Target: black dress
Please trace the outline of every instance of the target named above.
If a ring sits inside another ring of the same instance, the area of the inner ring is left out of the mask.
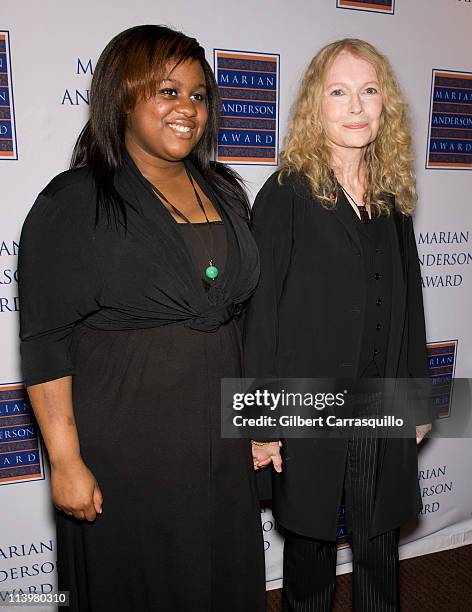
[[[194,231],[215,231],[216,261],[223,272],[217,281],[205,287],[200,274],[202,251],[191,227],[180,227],[150,193],[129,159],[123,186],[135,193],[128,217],[128,235],[120,237],[109,230],[91,229],[83,194],[90,190],[89,178],[82,172],[63,175],[45,190],[46,200],[35,206],[26,223],[22,239],[22,294],[25,305],[22,322],[22,347],[27,385],[73,373],[73,401],[83,459],[97,478],[104,497],[103,513],[92,525],[57,513],[59,588],[71,591],[73,610],[82,612],[123,611],[196,611],[261,612],[265,609],[262,537],[248,440],[220,439],[220,378],[241,376],[240,333],[233,314],[254,288],[257,259],[248,231],[232,211],[216,199],[194,168],[192,173],[216,204],[224,223]],[[152,243],[161,246],[170,236],[180,250],[155,263],[154,276],[149,276],[153,258]],[[61,263],[73,250],[82,267],[71,256],[66,264],[83,286],[83,295],[77,288],[57,286],[65,273]],[[33,274],[40,274],[44,285],[56,285],[56,295],[50,288],[47,299],[35,293]],[[33,250],[41,244],[46,251],[62,253],[61,261],[39,254],[33,263]],[[77,321],[64,322],[64,310],[70,319],[73,311],[82,317]],[[96,306],[83,316],[82,308],[90,302]],[[45,237],[61,246],[44,247]],[[168,283],[168,267],[178,280]],[[169,320],[173,303],[177,320]],[[64,354],[59,362],[59,347],[62,341]],[[207,303],[203,311],[197,309],[204,298]],[[53,283],[43,270],[56,275]],[[96,277],[104,279],[97,292]],[[153,316],[145,310],[155,303]],[[182,257],[187,265],[182,267],[177,257]],[[155,287],[168,299],[164,303]],[[59,223],[67,232],[57,233]],[[184,309],[193,313],[183,319]],[[234,262],[245,262],[238,270]]]

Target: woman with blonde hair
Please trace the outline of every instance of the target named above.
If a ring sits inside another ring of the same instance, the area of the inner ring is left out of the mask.
[[[247,313],[244,330],[246,376],[291,378],[370,379],[428,376],[425,347],[425,328],[418,259],[411,217],[416,200],[410,136],[405,103],[388,60],[369,43],[355,39],[344,39],[325,46],[312,60],[304,76],[281,159],[281,169],[270,177],[258,195],[253,210],[253,230],[261,255],[261,279]],[[414,438],[378,438],[362,432],[341,438],[293,439],[252,443],[255,469],[273,464],[273,513],[285,532],[284,567],[284,611],[329,611],[334,591],[337,545],[338,508],[344,496],[349,539],[353,553],[353,608],[364,611],[399,610],[398,581],[398,528],[417,515],[421,507],[417,475],[417,452]],[[415,421],[418,444],[430,428],[429,414]],[[373,399],[359,409],[375,410]]]

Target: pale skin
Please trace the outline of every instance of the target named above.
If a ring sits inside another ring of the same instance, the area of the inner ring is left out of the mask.
[[[376,139],[379,130],[383,106],[379,83],[375,67],[365,60],[357,57],[347,51],[341,51],[326,72],[321,103],[321,117],[325,137],[331,153],[332,166],[339,182],[358,204],[364,204],[367,176],[365,160],[365,152],[368,145]],[[252,445],[254,470],[264,467],[272,462],[277,472],[282,472],[282,460],[280,454],[281,442],[275,442],[260,446]],[[432,428],[432,424],[424,424],[416,427],[416,442],[418,445]],[[359,219],[360,214],[356,206],[350,202]],[[370,206],[368,202],[366,207],[370,217]]]
[[[166,79],[162,81],[156,95],[149,99],[138,102],[133,109],[126,109],[127,123],[125,134],[125,146],[141,173],[161,191],[192,222],[205,222],[205,217],[197,203],[193,189],[186,174],[183,160],[188,156],[204,134],[208,116],[204,73],[199,61],[189,60],[176,66],[174,61],[167,65]],[[83,460],[74,414],[72,395],[72,377],[68,376],[28,387],[29,397],[48,452],[51,466],[51,486],[53,503],[58,509],[79,520],[94,521],[103,508],[103,498],[98,482]],[[202,191],[197,187],[209,220],[220,220],[219,215]],[[177,222],[183,221],[169,211]]]

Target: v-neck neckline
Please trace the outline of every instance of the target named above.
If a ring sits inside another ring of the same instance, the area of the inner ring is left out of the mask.
[[[223,223],[220,211],[211,198],[204,190],[202,186],[195,177],[192,173],[190,169],[190,164],[185,160],[183,160],[184,165],[190,180],[192,187],[196,193],[196,188],[192,181],[195,181],[209,201],[213,207],[215,211],[219,216],[219,219],[215,219],[214,221],[207,221],[207,223],[215,222],[219,222]],[[150,181],[141,173],[144,179],[149,185],[154,196],[161,204],[167,211],[172,221],[177,225],[194,225],[206,222],[181,222],[176,220],[174,216],[171,212],[167,207],[158,194],[154,191],[154,187],[151,181]],[[171,206],[175,206],[168,200],[167,201]],[[137,168],[139,172],[139,168]],[[178,211],[177,207],[175,207]]]
[[[351,210],[354,216],[356,221],[361,225],[368,225],[364,223],[363,223],[361,218],[360,215],[358,216],[352,204],[349,199],[347,192],[342,188],[341,189],[344,195],[344,199],[347,205]],[[372,210],[371,208],[370,212],[369,221],[371,222],[373,221]],[[366,210],[369,215],[369,211],[367,211],[367,207],[366,206]]]
[[[125,151],[125,163],[136,177],[147,192],[156,202],[156,211],[178,243],[179,243],[187,261],[192,269],[191,277],[201,294],[208,300],[208,291],[202,284],[201,272],[197,267],[195,260],[179,228],[181,224],[176,221],[168,209],[162,203],[152,189],[152,185],[143,175],[129,153]],[[217,285],[221,290],[226,289],[232,274],[234,261],[231,253],[237,246],[233,222],[228,212],[210,186],[206,184],[202,176],[190,160],[186,159],[182,161],[202,191],[211,202],[220,217],[220,221],[225,229],[225,236],[227,247],[226,254],[225,271]]]

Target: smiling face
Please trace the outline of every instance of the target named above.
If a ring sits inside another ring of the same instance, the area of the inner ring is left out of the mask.
[[[141,101],[128,113],[125,134],[126,147],[133,156],[145,157],[167,162],[181,161],[188,156],[204,134],[208,116],[206,97],[205,77],[200,61],[188,60],[173,67],[173,63],[169,64],[165,79],[161,83],[155,96]]]
[[[375,140],[379,130],[382,111],[382,98],[377,74],[373,65],[367,61],[355,56],[348,51],[341,51],[327,70],[324,83],[321,107],[321,120],[328,144],[331,148],[342,154],[345,149],[362,149]]]

